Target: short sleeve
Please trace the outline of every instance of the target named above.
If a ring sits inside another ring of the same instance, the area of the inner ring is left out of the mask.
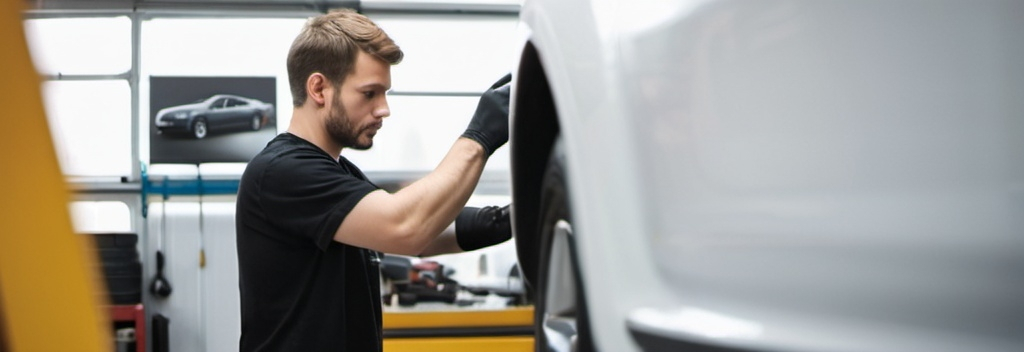
[[[313,153],[298,153],[290,155],[282,155],[271,162],[265,170],[260,183],[261,202],[269,222],[290,234],[309,237],[321,250],[326,250],[339,226],[347,215],[364,196],[377,189],[374,185],[348,172],[337,163],[326,156]]]

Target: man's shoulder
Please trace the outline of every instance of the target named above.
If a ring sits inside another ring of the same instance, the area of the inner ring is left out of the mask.
[[[243,181],[248,180],[254,181],[263,179],[269,174],[276,174],[296,172],[310,167],[310,161],[317,158],[315,151],[291,140],[283,134],[276,137],[266,145],[266,147],[251,159],[246,166],[242,176]]]
[[[320,150],[307,142],[287,133],[282,133],[269,142],[266,147],[253,158],[250,162],[250,167],[254,164],[258,166],[266,166],[292,160],[320,160],[326,162],[331,162],[330,158]]]

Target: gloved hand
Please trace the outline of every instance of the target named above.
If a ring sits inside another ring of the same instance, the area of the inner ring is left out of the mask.
[[[455,219],[455,232],[457,243],[462,250],[469,251],[501,243],[511,238],[511,230],[509,205],[503,207],[489,206],[481,208],[471,207],[465,207]]]
[[[505,144],[509,137],[509,102],[511,74],[507,74],[497,81],[486,91],[481,96],[474,114],[466,130],[461,136],[477,141],[484,147],[486,155],[490,156],[495,150]]]

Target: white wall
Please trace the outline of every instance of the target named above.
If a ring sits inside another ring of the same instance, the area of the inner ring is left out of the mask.
[[[234,223],[234,201],[203,201],[202,229],[200,230],[199,203],[193,198],[184,200],[172,199],[163,210],[163,203],[150,203],[148,227],[150,237],[144,255],[147,275],[143,279],[147,288],[156,269],[155,254],[163,237],[163,250],[167,264],[164,273],[174,289],[168,298],[157,298],[146,292],[146,307],[153,314],[161,314],[169,318],[170,349],[174,351],[237,351],[240,331],[240,315]],[[200,249],[205,249],[206,265],[200,268]]]

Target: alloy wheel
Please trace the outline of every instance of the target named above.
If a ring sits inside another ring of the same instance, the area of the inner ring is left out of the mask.
[[[199,119],[194,122],[193,131],[194,137],[197,139],[201,139],[207,136],[208,132],[206,120],[204,119]]]
[[[576,285],[577,279],[574,272],[570,250],[572,230],[572,226],[566,219],[558,219],[553,226],[549,258],[545,283],[543,314],[543,332],[549,350],[560,351],[576,351],[577,327],[577,298]]]

